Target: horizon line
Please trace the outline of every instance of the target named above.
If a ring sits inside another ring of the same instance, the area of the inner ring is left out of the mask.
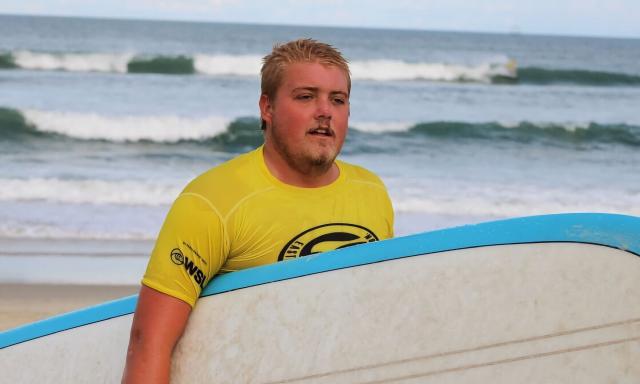
[[[611,39],[632,40],[639,40],[640,36],[616,35],[603,35],[573,34],[546,32],[537,32],[523,31],[516,29],[509,31],[471,30],[439,29],[415,28],[406,28],[383,26],[361,26],[343,25],[297,24],[266,22],[230,21],[223,21],[199,19],[154,18],[142,16],[131,16],[89,15],[49,14],[17,13],[5,13],[0,11],[0,16],[19,17],[50,18],[61,18],[110,21],[128,21],[182,23],[221,24],[262,26],[271,27],[286,27],[309,28],[334,29],[349,29],[366,30],[420,32],[445,33],[478,34],[515,36],[578,38]]]

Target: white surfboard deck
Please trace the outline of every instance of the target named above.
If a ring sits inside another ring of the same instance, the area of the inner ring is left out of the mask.
[[[450,229],[379,242],[221,276],[206,288],[190,319],[186,332],[174,353],[172,383],[467,383],[472,382],[639,383],[640,375],[640,217],[601,214],[565,214],[515,219]],[[6,383],[119,382],[122,373],[135,300],[134,296],[0,333],[0,371]]]

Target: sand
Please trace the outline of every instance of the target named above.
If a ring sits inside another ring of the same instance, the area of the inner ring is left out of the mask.
[[[0,331],[61,314],[134,294],[139,291],[139,282],[154,242],[147,240],[42,239],[34,238],[0,238]]]
[[[78,285],[22,284],[0,284],[0,332],[17,326],[67,312],[134,294],[138,292],[139,286]]]

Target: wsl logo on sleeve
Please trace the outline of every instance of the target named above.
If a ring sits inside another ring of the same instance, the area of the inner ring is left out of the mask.
[[[348,247],[351,246],[370,242],[377,241],[378,237],[371,230],[359,225],[344,223],[330,223],[311,228],[299,234],[286,244],[279,254],[278,261],[287,260],[314,254]]]
[[[204,289],[204,284],[206,280],[206,276],[202,270],[195,264],[193,260],[185,256],[179,248],[175,248],[171,251],[170,255],[172,262],[177,265],[182,265],[186,271],[191,277],[200,287]]]

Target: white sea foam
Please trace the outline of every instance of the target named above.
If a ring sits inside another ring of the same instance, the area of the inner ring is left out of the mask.
[[[350,126],[362,132],[374,133],[397,132],[407,132],[413,127],[419,124],[437,124],[438,122],[427,121],[407,122],[361,122],[355,121],[350,123]],[[536,127],[542,129],[561,128],[569,132],[575,132],[579,130],[588,130],[591,122],[548,122],[542,121],[538,122],[522,121],[498,121],[497,124],[501,127],[507,129],[517,129],[524,125]],[[487,122],[465,122],[461,121],[456,123],[468,124],[469,126],[487,124]],[[441,122],[445,124],[449,122]]]
[[[575,132],[579,130],[588,130],[591,123],[589,122],[572,122],[568,121],[564,122],[538,122],[514,121],[499,121],[498,124],[504,128],[518,128],[522,125],[526,123],[531,124],[537,127],[542,129],[561,128],[569,132]]]
[[[410,63],[399,60],[381,60],[354,61],[349,64],[353,80],[375,80],[380,81],[405,80],[459,81],[482,82],[490,82],[491,78],[498,75],[512,77],[516,75],[515,70],[509,66],[511,62],[507,59],[503,59],[485,63],[477,66],[468,66],[444,63],[432,63],[426,62]],[[261,57],[254,55],[194,55],[194,66],[197,72],[210,75],[225,75],[258,76],[261,66]]]
[[[350,62],[350,67],[353,79],[358,80],[388,81],[395,80],[412,80],[490,82],[493,76],[516,77],[516,70],[513,62],[505,57],[499,57],[474,66],[451,63],[427,62],[409,62],[397,60],[376,59]],[[130,62],[137,57],[135,53],[45,53],[25,51],[12,52],[17,66],[25,69],[42,70],[57,70],[81,72],[107,72],[126,73]],[[262,63],[260,55],[195,54],[192,58],[196,72],[207,75],[259,76]],[[153,59],[154,55],[147,58]]]
[[[464,191],[459,190],[462,185],[452,189],[453,193],[443,193],[435,188],[426,187],[416,191],[406,189],[402,191],[392,190],[394,208],[399,212],[465,216],[466,215],[506,217],[563,212],[594,211],[640,215],[640,206],[632,203],[640,201],[640,194],[620,190],[612,200],[612,193],[600,190],[585,191],[579,195],[563,189],[530,189],[515,187],[492,187],[466,186]],[[113,181],[97,180],[64,180],[53,178],[34,178],[25,180],[19,179],[0,179],[3,187],[0,191],[0,201],[29,201],[40,200],[59,203],[84,204],[109,204],[157,206],[170,204],[180,191],[179,186],[132,180]]]
[[[10,223],[0,223],[0,238],[29,239],[82,239],[105,240],[154,240],[157,235],[157,231],[152,231],[144,232],[143,230],[127,228],[125,229],[119,228],[109,231],[103,228],[97,229],[77,228],[79,227],[67,228],[58,225],[27,222],[12,222]]]
[[[38,200],[61,203],[86,204],[108,204],[141,205],[149,206],[170,204],[179,193],[181,189],[174,185],[153,183],[148,181],[127,180],[117,181],[93,180],[66,180],[55,178],[34,178],[26,179],[2,178],[0,184],[4,186],[0,190],[0,200],[7,201],[31,201]]]
[[[40,131],[56,133],[79,139],[99,139],[117,142],[146,140],[158,142],[176,142],[182,140],[199,140],[213,137],[225,131],[230,121],[226,118],[215,116],[197,119],[172,115],[162,116],[106,116],[88,113],[51,112],[49,111],[27,110],[22,112],[27,120]]]
[[[431,63],[425,62],[411,63],[395,60],[370,60],[368,61],[355,61],[350,64],[353,79],[359,80],[361,79],[382,81],[399,80],[424,80],[454,82],[464,81],[473,82],[490,82],[492,77],[498,76],[515,77],[515,70],[511,68],[509,61],[501,62],[489,62],[476,66],[467,66],[455,64],[441,63]]]
[[[13,53],[16,64],[20,67],[25,69],[40,70],[57,70],[79,72],[113,72],[126,73],[128,63],[135,55],[127,53],[120,54],[102,53],[62,53],[58,54],[50,53],[41,53],[25,51],[20,51]]]
[[[353,122],[349,125],[353,127],[358,131],[372,133],[395,132],[401,132],[408,131],[416,123],[400,122]]]
[[[185,140],[192,140],[196,141],[212,138],[226,131],[229,125],[234,119],[218,116],[212,116],[197,118],[189,118],[176,115],[126,115],[122,116],[114,115],[102,115],[94,113],[85,113],[31,110],[20,110],[26,120],[33,125],[38,131],[55,133],[78,139],[92,140],[106,140],[116,142],[134,142],[142,140],[163,143],[173,143]],[[422,121],[411,122],[405,121],[373,122],[369,121],[353,121],[350,125],[359,131],[370,133],[405,132],[419,124],[439,123],[438,122]],[[589,130],[591,122],[584,122],[510,121],[498,121],[498,125],[506,129],[517,129],[522,126],[532,126],[540,129],[561,128],[572,133],[581,130]],[[487,122],[465,122],[461,121],[457,123],[472,125],[477,124],[487,124]],[[632,123],[619,123],[632,125]]]
[[[0,199],[6,206],[31,207],[33,214],[6,211],[6,216],[0,224],[0,237],[35,238],[149,239],[155,238],[167,208],[178,194],[185,182],[161,184],[153,181],[129,180],[114,181],[96,180],[66,180],[51,178],[13,179],[0,179],[3,187],[0,191]],[[395,185],[392,178],[388,183],[395,210],[399,215],[410,214],[427,222],[432,218],[446,218],[450,222],[460,224],[491,219],[566,212],[607,212],[640,216],[640,192],[636,191],[589,187],[561,188],[509,185],[478,185],[462,181],[444,184],[436,180],[420,181],[412,187],[407,186],[403,177],[403,185]],[[404,233],[413,232],[426,226],[417,222]]]
[[[227,75],[250,76],[256,76],[260,73],[261,65],[261,57],[254,55],[240,55],[236,56],[230,55],[194,55],[194,67],[197,72],[208,75]]]
[[[604,212],[635,215],[640,215],[640,207],[637,203],[640,199],[640,193],[634,193],[627,191],[616,191],[594,190],[577,193],[566,189],[510,187],[504,186],[496,186],[489,188],[475,187],[468,185],[465,191],[457,191],[445,195],[441,191],[424,189],[419,197],[413,193],[396,193],[393,199],[396,212],[458,216],[512,217],[567,212]]]
[[[138,141],[145,140],[156,142],[173,143],[184,140],[192,140],[196,141],[214,137],[226,131],[228,126],[233,119],[219,116],[211,116],[199,118],[188,118],[175,115],[111,116],[92,113],[59,112],[55,111],[30,110],[22,110],[26,120],[35,126],[38,131],[55,133],[79,139],[106,140],[116,142]],[[354,121],[349,125],[362,132],[373,133],[396,132],[407,132],[415,125],[430,123],[426,121],[406,122],[394,121],[388,122]],[[497,124],[506,129],[516,129],[525,124],[543,129],[548,128],[562,128],[569,132],[589,129],[590,122],[557,122],[501,121]],[[486,124],[486,122],[468,122],[469,125],[480,124]]]

